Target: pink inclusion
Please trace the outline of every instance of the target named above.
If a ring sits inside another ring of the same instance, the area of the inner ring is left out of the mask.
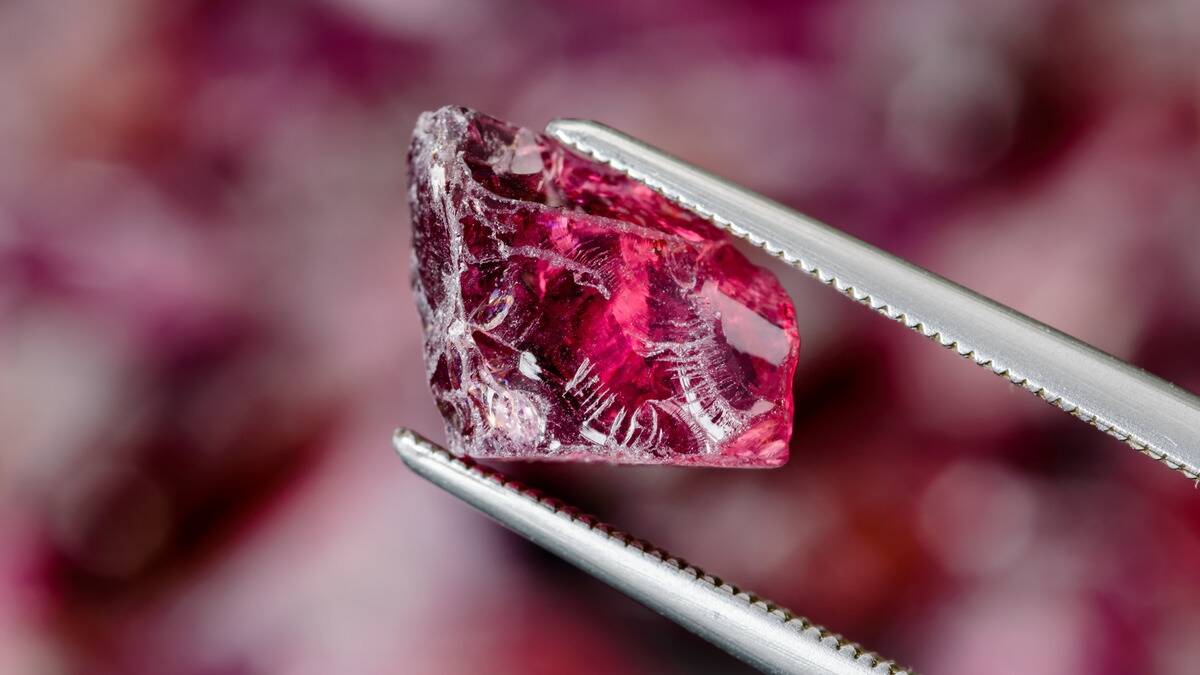
[[[774,467],[787,461],[793,409],[791,382],[800,346],[792,303],[775,277],[736,251],[725,233],[635,181],[593,161],[578,157],[547,137],[465,109],[447,107],[419,118],[410,154],[416,297],[424,326],[427,374],[454,451],[478,457],[523,458],[741,467]]]

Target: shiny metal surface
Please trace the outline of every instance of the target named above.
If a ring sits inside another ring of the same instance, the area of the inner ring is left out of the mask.
[[[545,132],[576,151],[623,172],[683,206],[862,303],[940,343],[1192,479],[1200,478],[1200,399],[1174,385],[961,286],[690,165],[615,130],[593,122],[577,120],[553,120]]]
[[[393,442],[402,459],[413,471],[540,546],[607,583],[728,652],[765,672],[819,675],[899,675],[911,672],[760,598],[747,593],[653,547],[614,530],[554,500],[547,499],[471,461],[458,458],[409,431],[398,430]]]

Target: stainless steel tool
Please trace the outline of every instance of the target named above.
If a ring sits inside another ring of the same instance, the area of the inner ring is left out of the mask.
[[[411,432],[402,429],[394,435],[394,445],[403,460],[413,471],[538,545],[623,592],[764,672],[809,675],[904,675],[912,672],[757,596],[750,594],[654,547],[618,531],[554,499],[547,498],[467,459],[456,457]]]
[[[545,131],[575,151],[618,170],[853,299],[926,336],[1194,480],[1200,480],[1200,398],[1119,359],[948,280],[688,164],[611,128],[590,121],[556,120]],[[456,458],[409,432],[396,432],[396,450],[413,470],[519,533],[758,668],[775,673],[832,674],[869,673],[894,675],[911,672],[815,625],[785,609],[743,591],[556,502],[540,497],[467,460]]]

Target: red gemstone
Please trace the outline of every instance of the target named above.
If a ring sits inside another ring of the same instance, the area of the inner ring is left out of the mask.
[[[792,302],[773,275],[749,262],[720,230],[635,181],[569,151],[552,139],[463,108],[446,108],[420,116],[409,155],[415,262],[414,287],[424,328],[427,374],[454,451],[478,457],[592,460],[627,463],[757,467],[779,466],[787,460],[793,408],[791,385],[799,344]]]

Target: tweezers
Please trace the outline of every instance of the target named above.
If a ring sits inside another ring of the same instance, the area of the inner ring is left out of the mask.
[[[553,120],[545,132],[574,151],[617,170],[834,289],[952,350],[1193,480],[1200,482],[1200,399],[1185,390],[988,298],[689,164],[609,127],[584,120]],[[396,449],[414,471],[533,541],[763,671],[783,673],[906,673],[910,672],[765,600],[744,592],[642,542],[631,539],[555,501],[542,498],[469,461],[457,458],[409,432],[399,431],[395,438]]]

